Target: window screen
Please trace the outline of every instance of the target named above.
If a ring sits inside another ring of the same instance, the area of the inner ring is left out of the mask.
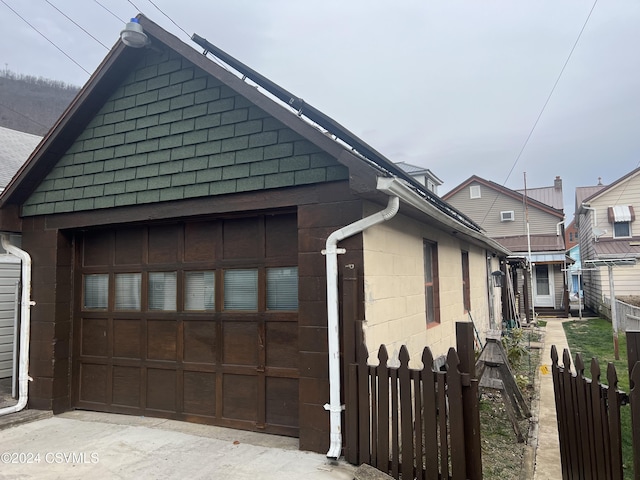
[[[298,306],[298,271],[297,267],[288,267],[284,268],[269,268],[266,273],[267,283],[267,309],[272,310],[297,310]]]
[[[185,272],[185,310],[198,311],[203,311],[214,310],[215,306],[215,277],[213,271],[195,271],[195,272]]]
[[[148,310],[161,310],[176,311],[176,272],[149,272],[148,300]]]
[[[257,310],[258,288],[258,273],[256,269],[243,269],[239,270],[229,270],[225,271],[224,280],[224,306],[225,310]]]
[[[140,310],[141,306],[141,273],[126,273],[124,274],[115,274],[115,310]]]
[[[108,305],[108,274],[93,274],[84,276],[84,299],[83,308],[88,309],[107,309]]]

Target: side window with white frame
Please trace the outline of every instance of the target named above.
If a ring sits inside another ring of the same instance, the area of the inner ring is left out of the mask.
[[[514,211],[501,211],[500,214],[500,221],[503,222],[511,222],[515,221],[515,216]]]
[[[470,195],[470,199],[474,199],[481,198],[481,189],[480,185],[473,185],[469,187]]]

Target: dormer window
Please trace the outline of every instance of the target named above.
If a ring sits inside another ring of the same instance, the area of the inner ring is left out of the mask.
[[[621,206],[608,207],[608,216],[609,222],[613,224],[613,238],[630,238],[632,235],[631,228],[631,224],[635,219],[635,214],[632,205],[623,205]]]
[[[501,211],[500,214],[500,218],[501,222],[510,222],[515,221],[515,218],[514,211]]]

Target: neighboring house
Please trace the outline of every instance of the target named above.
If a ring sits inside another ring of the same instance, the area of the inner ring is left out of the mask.
[[[513,252],[510,262],[513,266],[510,277],[515,299],[504,298],[505,317],[514,302],[518,312],[529,316],[531,312],[560,315],[568,315],[567,285],[565,272],[567,263],[563,227],[564,217],[562,201],[562,180],[557,176],[552,187],[528,189],[526,197],[523,191],[515,191],[473,175],[442,197],[446,201],[467,215],[482,227],[489,236]],[[530,258],[533,265],[531,272],[525,267]]]
[[[597,312],[602,312],[604,302],[610,300],[609,275],[607,263],[613,265],[613,277],[616,296],[638,295],[640,284],[640,265],[631,266],[623,264],[634,263],[640,256],[640,230],[635,213],[640,206],[640,167],[608,185],[599,184],[595,186],[576,188],[576,223],[579,233],[581,259],[582,263],[585,306]]]
[[[20,275],[20,261],[14,256],[7,254],[0,244],[0,379],[12,376],[14,372],[15,356],[14,334],[16,313],[16,296]],[[0,127],[0,192],[2,192],[11,179],[23,164],[40,141],[41,137],[9,129],[4,127]],[[14,236],[11,240],[19,245],[19,236]]]
[[[569,225],[565,227],[565,244],[567,249],[571,249],[579,243],[578,232],[575,221],[574,219]]]
[[[252,81],[245,81],[140,15],[139,21],[150,40],[150,48],[132,48],[119,41],[0,198],[0,230],[22,232],[22,248],[33,256],[33,289],[30,406],[60,412],[73,408],[170,418],[300,437],[300,448],[325,452],[334,433],[340,437],[340,404],[331,403],[332,419],[324,407],[338,383],[327,365],[341,357],[329,341],[340,332],[328,317],[338,310],[333,281],[355,271],[356,307],[343,319],[342,357],[353,361],[363,335],[373,359],[382,342],[393,352],[405,343],[418,364],[422,348],[429,345],[437,357],[455,345],[455,321],[466,321],[470,310],[482,335],[499,314],[500,289],[489,285],[490,274],[510,251],[484,235],[474,223],[335,122],[218,49],[215,54]],[[386,208],[384,221],[351,236],[345,229],[336,234],[339,251],[327,240],[333,232]],[[338,260],[337,272],[326,266],[324,253]],[[216,47],[198,39],[211,53]],[[272,97],[286,98],[280,105]]]
[[[569,257],[575,262],[568,266],[569,280],[569,294],[571,299],[577,299],[582,298],[583,292],[583,288],[582,267],[580,255],[580,245],[576,243],[573,247],[569,248],[568,253]]]
[[[410,175],[423,185],[427,187],[427,189],[437,195],[438,193],[438,187],[442,185],[443,182],[428,169],[403,162],[396,162],[397,166]]]

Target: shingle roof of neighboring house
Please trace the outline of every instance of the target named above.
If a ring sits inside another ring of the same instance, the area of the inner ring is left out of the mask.
[[[32,152],[41,140],[42,137],[10,129],[4,127],[0,127],[0,190],[4,188],[11,180],[16,173],[29,157]]]
[[[429,169],[424,167],[414,165],[404,162],[396,162],[397,167],[398,166],[407,173],[411,175],[427,175],[435,180],[441,186],[443,182]]]

